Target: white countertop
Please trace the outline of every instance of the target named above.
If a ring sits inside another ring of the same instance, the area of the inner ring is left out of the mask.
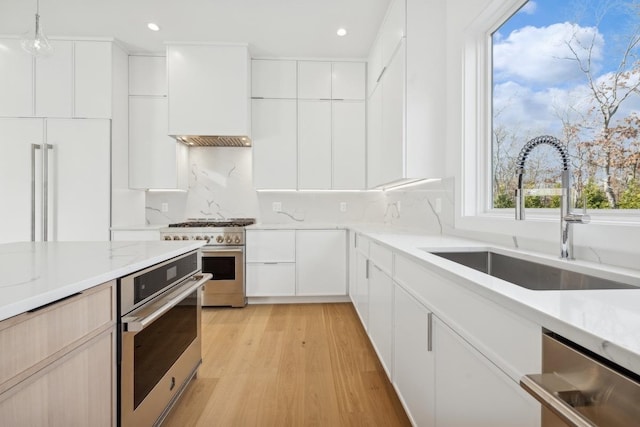
[[[168,227],[168,224],[136,224],[138,225],[117,226],[113,226],[109,229],[112,231],[153,231]]]
[[[605,357],[640,375],[640,289],[540,291],[527,289],[431,254],[422,249],[491,249],[504,254],[513,254],[525,259],[610,279],[622,281],[640,286],[640,271],[606,266],[577,260],[564,261],[554,257],[523,251],[516,251],[476,241],[452,237],[423,235],[413,233],[393,232],[354,227],[358,231],[398,253],[412,259],[447,279],[451,280],[552,331],[558,333],[592,351]]]
[[[0,244],[0,321],[13,316],[49,303],[100,284],[123,276],[201,247],[205,243],[200,241],[181,241],[109,242],[28,242]]]

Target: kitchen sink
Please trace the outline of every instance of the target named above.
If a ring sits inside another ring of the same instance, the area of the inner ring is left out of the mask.
[[[606,279],[569,270],[551,266],[489,251],[441,252],[427,251],[430,253],[487,274],[531,290],[578,290],[601,289],[640,289],[640,287],[625,283]]]

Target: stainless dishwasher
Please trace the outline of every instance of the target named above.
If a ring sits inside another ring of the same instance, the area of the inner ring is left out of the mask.
[[[520,382],[521,386],[542,404],[542,427],[574,426],[579,427],[623,427],[640,426],[640,380],[639,376],[602,358],[555,334],[544,334],[543,339],[543,350],[542,373],[523,376]]]

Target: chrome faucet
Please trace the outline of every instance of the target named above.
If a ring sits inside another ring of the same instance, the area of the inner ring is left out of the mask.
[[[572,223],[587,224],[590,220],[590,216],[586,214],[586,202],[582,214],[575,213],[571,211],[570,202],[570,174],[569,157],[565,148],[557,138],[550,136],[539,136],[528,141],[521,150],[518,156],[517,163],[517,182],[515,211],[516,215],[516,220],[525,220],[523,181],[524,167],[526,159],[532,150],[539,145],[544,144],[550,145],[556,149],[560,155],[562,163],[562,173],[561,178],[562,182],[560,216],[561,235],[560,242],[560,258],[570,260],[574,259],[573,248],[573,238]]]

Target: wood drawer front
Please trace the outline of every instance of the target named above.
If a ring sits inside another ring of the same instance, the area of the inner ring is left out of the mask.
[[[426,268],[401,256],[396,256],[394,281],[424,301],[432,311],[486,357],[517,381],[521,376],[530,372],[539,372],[541,368],[541,330],[540,326],[450,280],[445,278]]]
[[[294,263],[278,263],[268,264],[255,263],[246,265],[246,292],[248,297],[279,296],[295,296],[296,267]]]
[[[32,312],[27,312],[0,323],[0,357],[0,393],[48,364],[107,326],[115,324],[115,281],[113,281],[90,289],[54,304],[45,306]]]
[[[369,250],[369,256],[370,260],[384,272],[390,276],[392,275],[393,257],[392,251],[385,247],[375,242],[371,242]]]
[[[246,262],[295,262],[295,230],[246,230]]]
[[[114,409],[115,405],[115,326],[96,337],[6,392],[0,394],[0,424],[8,426],[87,426],[106,427],[115,425]]]

